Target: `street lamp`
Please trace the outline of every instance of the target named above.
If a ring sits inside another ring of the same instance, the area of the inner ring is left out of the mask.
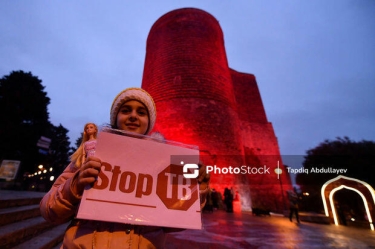
[[[283,174],[282,173],[282,169],[278,168],[274,168],[276,169],[274,170],[277,175],[278,175],[278,179],[279,179],[279,175]]]
[[[279,162],[278,160],[278,165],[277,165],[278,167],[274,170],[277,175],[277,179],[279,180],[281,191],[284,208],[284,210],[286,210],[286,206],[284,197],[284,193],[282,183],[281,176],[282,172],[282,168],[281,170],[279,166]]]

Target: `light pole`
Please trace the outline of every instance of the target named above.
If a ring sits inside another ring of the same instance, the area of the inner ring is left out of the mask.
[[[276,170],[274,170],[277,175],[277,179],[279,180],[280,187],[281,189],[281,193],[283,202],[284,210],[282,211],[286,210],[286,206],[285,202],[284,193],[283,189],[281,176],[282,172],[282,168],[281,170],[279,166],[279,162],[278,160],[277,166],[278,167],[274,169]]]

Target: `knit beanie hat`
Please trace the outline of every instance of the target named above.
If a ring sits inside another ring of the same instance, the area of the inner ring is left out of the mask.
[[[127,101],[132,100],[136,100],[144,104],[148,111],[149,117],[149,124],[146,133],[147,134],[152,130],[156,120],[156,107],[154,102],[153,99],[149,93],[144,90],[140,88],[132,87],[134,88],[128,88],[119,93],[115,98],[112,104],[110,114],[110,123],[112,127],[114,127],[116,123],[117,115],[122,105]]]

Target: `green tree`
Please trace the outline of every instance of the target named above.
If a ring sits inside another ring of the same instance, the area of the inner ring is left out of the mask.
[[[53,168],[53,174],[56,176],[60,175],[65,168],[69,162],[69,157],[71,153],[70,146],[69,138],[67,134],[68,130],[60,124],[59,126],[53,126],[52,124],[51,131],[51,142],[49,150],[48,161],[48,166]]]
[[[81,144],[82,143],[83,133],[84,132],[81,132],[79,137],[77,138],[75,143],[75,147],[71,147],[71,151],[74,153],[78,148]]]
[[[11,74],[0,79],[0,111],[1,115],[0,128],[0,158],[7,158],[15,160],[21,160],[21,169],[28,170],[35,166],[40,156],[36,145],[38,140],[43,134],[49,126],[49,116],[47,107],[50,102],[50,98],[48,98],[41,81],[30,73],[26,73],[22,71],[13,71]]]
[[[0,126],[0,162],[2,159],[21,160],[21,166],[17,177],[21,179],[25,172],[33,173],[38,169],[38,165],[47,163],[53,164],[56,169],[61,171],[62,165],[66,166],[68,159],[70,144],[67,134],[68,130],[64,128],[61,124],[57,127],[51,124],[49,120],[48,106],[50,102],[41,80],[30,72],[26,73],[22,71],[14,71],[0,79],[0,111],[1,115]],[[51,139],[50,149],[37,147],[38,140],[43,136]]]

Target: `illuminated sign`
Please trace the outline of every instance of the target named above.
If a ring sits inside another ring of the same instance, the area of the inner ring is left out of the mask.
[[[332,212],[335,225],[339,225],[333,198],[334,193],[344,188],[357,192],[363,200],[366,212],[370,225],[371,230],[374,230],[374,227],[369,207],[368,202],[362,192],[361,193],[358,189],[345,185],[346,184],[341,184],[341,185],[331,190],[330,194],[329,195],[329,201]],[[375,205],[375,192],[373,188],[367,183],[354,178],[352,178],[341,175],[337,177],[328,181],[322,186],[321,192],[325,213],[326,216],[329,216],[329,211],[327,203],[325,196],[325,191],[327,186],[332,183],[341,179],[344,179],[349,181],[353,181],[359,183],[364,186],[368,189],[372,197],[372,201],[373,201]]]

